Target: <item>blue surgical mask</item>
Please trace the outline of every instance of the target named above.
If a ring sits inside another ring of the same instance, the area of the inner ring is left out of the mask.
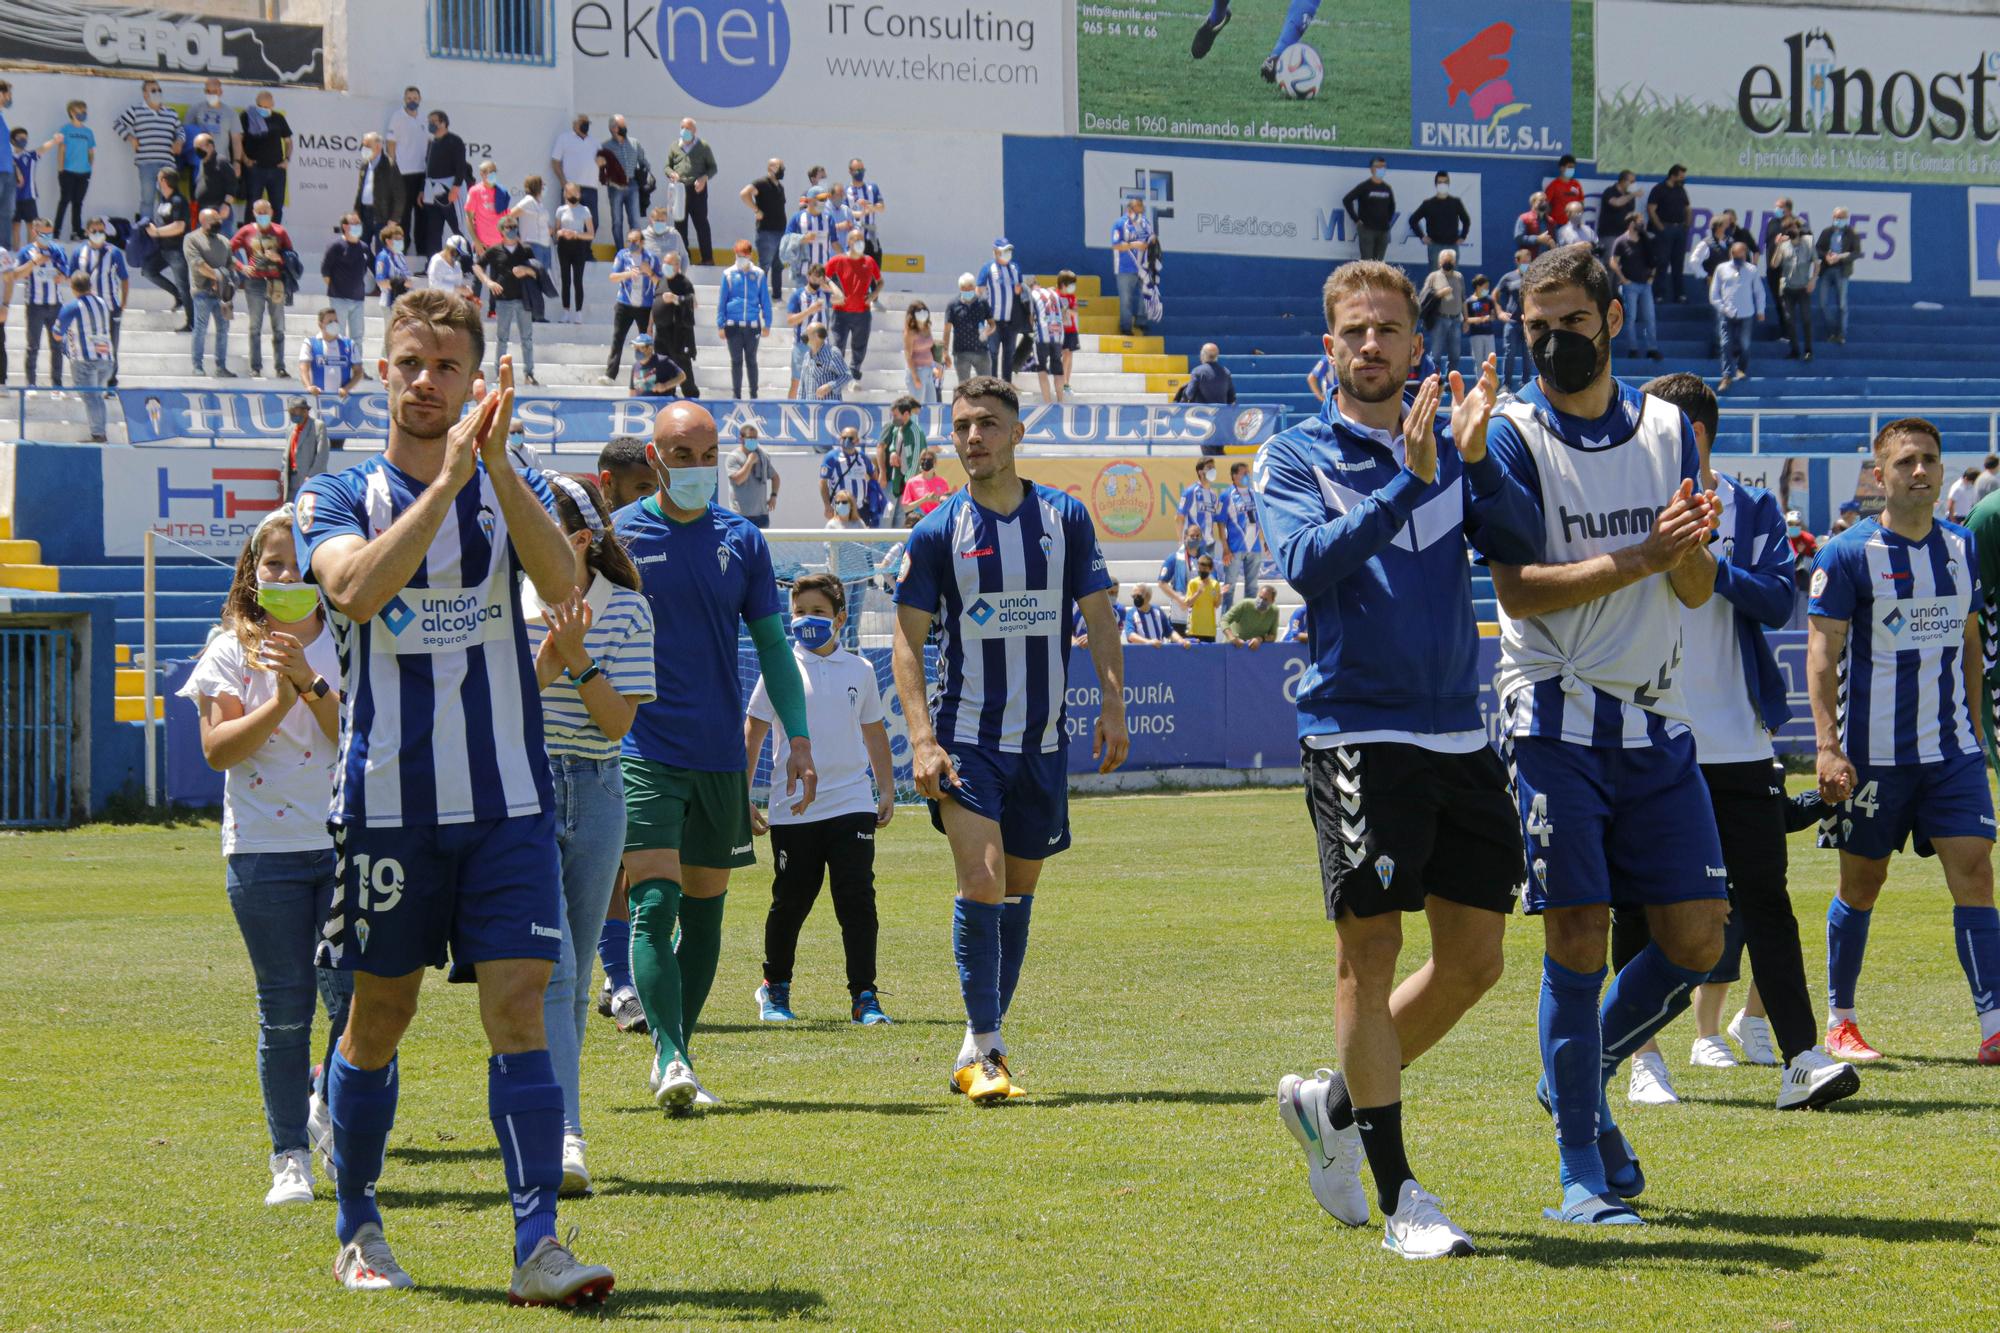
[[[691,143],[695,137],[692,131],[684,129],[679,132],[678,138],[680,143],[685,144]]]
[[[1575,175],[1575,167],[1563,167],[1561,173],[1562,179],[1573,179]]]
[[[668,469],[668,496],[676,507],[685,510],[701,508],[712,500],[717,491],[717,475],[714,466]]]
[[[1797,523],[1791,523],[1787,525],[1788,536],[1796,537],[1802,532],[1802,525]]]
[[[790,630],[793,639],[801,646],[809,650],[816,650],[831,641],[834,631],[834,621],[830,618],[818,616],[798,616],[791,619]]]

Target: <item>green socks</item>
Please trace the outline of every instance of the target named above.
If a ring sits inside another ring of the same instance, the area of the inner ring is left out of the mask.
[[[681,934],[678,951],[681,997],[680,1007],[684,1039],[691,1036],[712,986],[718,968],[726,894],[712,898],[683,898],[681,905]]]
[[[665,1060],[687,1060],[683,1006],[684,979],[675,951],[675,927],[682,908],[681,884],[673,880],[657,878],[631,884],[629,892],[633,981],[657,1048]],[[712,981],[714,966],[712,954],[708,973]]]

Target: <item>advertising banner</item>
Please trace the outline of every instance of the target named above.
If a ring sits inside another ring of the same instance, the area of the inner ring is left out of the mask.
[[[1572,18],[1568,6],[1540,0],[1498,5],[1488,0],[1413,0],[1411,7],[1411,146],[1467,152],[1517,153],[1549,158],[1570,150]]]
[[[0,0],[0,62],[19,62],[97,72],[128,71],[136,75],[203,79],[209,76],[270,85],[324,86],[325,78],[323,29],[318,26],[214,17],[147,8],[88,5],[69,0]]]
[[[1182,492],[1192,480],[1194,459],[1186,456],[1117,456],[1106,458],[1051,458],[1023,455],[1018,463],[1022,477],[1067,493],[1084,503],[1093,517],[1100,539],[1108,542],[1157,541],[1170,546],[1177,542],[1181,526],[1175,510]],[[966,484],[965,471],[954,455],[941,455],[937,468],[956,490]]]
[[[1975,188],[1967,190],[1968,212],[1970,294],[1974,296],[2000,296],[2000,188]]]
[[[1860,246],[1858,261],[1850,267],[1853,282],[1910,283],[1914,238],[1911,199],[1907,193],[1829,188],[1794,188],[1781,179],[1750,184],[1706,182],[1690,177],[1685,186],[1690,200],[1689,244],[1725,209],[1735,210],[1740,224],[1754,237],[1761,237],[1766,220],[1776,215],[1775,200],[1780,197],[1791,199],[1794,210],[1810,228],[1814,237],[1831,224],[1833,208],[1846,206]],[[1585,190],[1586,214],[1594,226],[1603,190],[1615,182],[1610,177],[1579,178]],[[1652,182],[1639,181],[1641,201]]]
[[[1130,197],[1145,199],[1166,253],[1201,253],[1318,260],[1330,264],[1359,257],[1358,238],[1340,200],[1366,173],[1353,167],[1086,150],[1083,155],[1085,246],[1109,251],[1111,227]],[[1389,263],[1428,266],[1427,248],[1405,225],[1406,214],[1433,193],[1434,169],[1385,171],[1385,179],[1395,192],[1398,209],[1386,257]],[[1459,248],[1460,266],[1470,271],[1481,265],[1481,181],[1478,173],[1454,172],[1450,185],[1472,216],[1473,232]]]
[[[1686,6],[1646,0],[1602,0],[1596,7],[1596,158],[1654,175],[1678,161],[1699,175],[1744,175],[1940,184],[1989,182],[2000,176],[1995,77],[2000,70],[2000,26],[1992,18],[1881,10],[1730,5],[1724,21],[1691,14]]]
[[[171,559],[197,553],[232,561],[264,515],[282,503],[281,457],[275,448],[171,450],[104,446],[100,451],[104,556],[112,559],[144,555],[144,535],[149,529],[177,544],[161,544],[160,555]]]
[[[1277,409],[1245,405],[1119,404],[1024,404],[1022,413],[1027,445],[1193,446],[1258,445],[1276,431]],[[189,439],[285,441],[292,430],[284,409],[295,393],[271,390],[201,390],[122,388],[116,391],[134,445]],[[865,440],[873,441],[888,422],[889,404],[759,400],[701,399],[701,404],[716,418],[723,440],[733,440],[745,423],[756,423],[766,445],[833,446],[843,428],[856,427]],[[536,448],[597,446],[618,435],[648,435],[663,399],[590,399],[521,395],[515,399],[516,434]],[[387,395],[377,391],[321,400],[317,410],[331,437],[381,439],[387,434]],[[949,407],[932,403],[922,409],[922,421],[930,439],[950,439]]]

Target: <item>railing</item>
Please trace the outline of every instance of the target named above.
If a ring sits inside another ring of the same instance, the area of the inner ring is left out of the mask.
[[[1721,416],[1726,419],[1748,419],[1750,424],[1749,453],[1763,453],[1762,427],[1765,416],[1867,419],[1867,435],[1857,443],[1857,449],[1872,441],[1883,423],[1903,416],[1920,415],[1943,427],[1951,420],[1967,418],[1985,421],[1988,453],[2000,453],[2000,408],[1955,408],[1908,404],[1901,406],[1807,407],[1763,406],[1752,408],[1721,407]],[[1729,443],[1732,435],[1725,431],[1717,445],[1720,452],[1744,452]]]
[[[71,817],[71,768],[75,715],[74,674],[78,668],[76,636],[66,629],[37,627],[0,628],[0,827],[63,827]]]
[[[520,65],[552,65],[554,61],[553,0],[428,0],[429,54],[434,57]]]

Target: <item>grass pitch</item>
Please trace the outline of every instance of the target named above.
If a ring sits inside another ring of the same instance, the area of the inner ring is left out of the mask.
[[[1556,1189],[1550,1127],[1532,1101],[1540,927],[1517,918],[1509,928],[1508,975],[1463,1026],[1405,1076],[1412,1160],[1483,1249],[1476,1260],[1410,1265],[1378,1249],[1379,1229],[1345,1230],[1316,1208],[1271,1102],[1277,1076],[1329,1060],[1332,947],[1297,792],[1076,800],[1076,849],[1051,863],[1010,1038],[1029,1101],[979,1112],[942,1092],[962,1018],[949,951],[949,866],[942,840],[906,809],[879,840],[883,983],[894,1028],[861,1030],[846,1023],[836,929],[824,900],[809,924],[793,995],[805,1022],[778,1028],[754,1020],[767,869],[739,873],[718,984],[694,1050],[725,1111],[687,1122],[663,1119],[643,1089],[646,1042],[594,1024],[584,1051],[585,1120],[598,1196],[562,1207],[584,1257],[611,1262],[620,1280],[604,1323],[712,1328],[789,1321],[834,1327],[1582,1329],[1990,1329],[2000,1325],[1991,1165],[2000,1151],[2000,1072],[1973,1064],[1977,1032],[1949,936],[1949,903],[1933,863],[1900,858],[1875,923],[1861,997],[1865,1032],[1894,1058],[1864,1071],[1862,1093],[1823,1115],[1777,1115],[1775,1070],[1688,1070],[1686,1018],[1665,1035],[1683,1106],[1623,1111],[1649,1174],[1645,1230],[1587,1233],[1540,1220]],[[392,1241],[421,1286],[411,1294],[349,1295],[331,1284],[332,1203],[268,1211],[250,971],[224,896],[213,824],[0,836],[0,1329],[160,1329],[552,1328],[566,1316],[505,1307],[510,1234],[500,1162],[485,1113],[484,1048],[470,991],[433,982],[403,1054],[402,1103],[381,1192]],[[1819,975],[1833,860],[1798,837],[1791,864],[1810,977]],[[1422,960],[1422,923],[1411,918],[1408,965]]]

